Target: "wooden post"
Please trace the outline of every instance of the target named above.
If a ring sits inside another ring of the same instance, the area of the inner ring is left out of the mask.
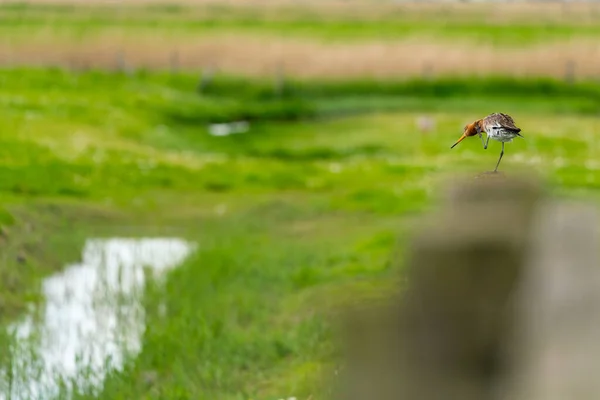
[[[284,68],[282,64],[279,64],[275,75],[274,84],[274,91],[276,96],[279,97],[283,96],[285,89],[285,83]]]
[[[598,213],[596,208],[588,205],[551,203],[539,210],[539,220],[533,230],[534,245],[531,250],[530,259],[518,293],[518,330],[514,333],[518,344],[514,350],[511,394],[505,400],[551,400],[585,398],[590,399],[600,398],[600,381],[597,374],[600,364],[600,260],[597,250],[600,238]]]
[[[131,75],[132,71],[131,70],[127,65],[123,51],[118,51],[116,56],[117,70],[128,75]]]
[[[197,89],[199,93],[203,93],[211,82],[212,82],[213,76],[213,69],[212,67],[208,67],[203,69]]]
[[[576,75],[576,65],[574,61],[573,60],[569,60],[566,64],[565,69],[565,81],[570,84],[574,83],[576,78],[575,73]]]
[[[116,55],[116,63],[117,69],[119,72],[123,72],[124,71],[126,67],[125,62],[124,55],[122,51],[118,51]]]
[[[600,381],[596,373],[600,368],[600,260],[597,249],[600,239],[598,212],[595,207],[560,203],[542,196],[541,187],[534,182],[488,178],[459,185],[446,200],[441,211],[422,228],[411,245],[406,273],[408,284],[406,290],[390,304],[351,315],[345,342],[348,357],[339,398],[346,400],[387,399],[522,400],[600,399]]]
[[[172,74],[177,74],[179,70],[179,54],[177,50],[173,50],[170,55],[170,70]]]
[[[424,79],[432,79],[433,77],[433,66],[431,62],[425,62],[422,69],[422,75]]]
[[[476,180],[459,186],[449,196],[440,213],[431,217],[412,243],[406,273],[409,286],[397,301],[377,312],[370,313],[371,322],[362,331],[355,327],[348,334],[349,372],[347,400],[438,399],[477,400],[492,399],[497,380],[502,377],[506,360],[505,337],[512,329],[510,298],[524,266],[524,255],[529,242],[528,229],[540,192],[538,186],[529,182],[500,179]]]

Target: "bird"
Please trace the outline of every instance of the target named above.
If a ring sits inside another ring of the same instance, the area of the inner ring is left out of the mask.
[[[502,113],[493,113],[483,118],[475,121],[465,126],[462,136],[451,146],[451,149],[467,137],[471,137],[477,135],[480,137],[484,149],[487,149],[490,138],[495,140],[501,142],[502,146],[501,152],[495,168],[493,172],[497,172],[498,167],[504,154],[504,144],[510,142],[517,137],[525,138],[520,134],[521,129],[516,126],[514,120],[510,115]],[[487,138],[485,143],[481,132],[486,132]]]

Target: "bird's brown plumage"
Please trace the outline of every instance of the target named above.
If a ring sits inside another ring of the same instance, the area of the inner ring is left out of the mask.
[[[493,113],[482,119],[481,125],[483,125],[483,131],[489,131],[490,128],[495,126],[500,127],[509,131],[519,136],[523,136],[519,132],[522,130],[516,126],[514,121],[512,117],[506,114],[502,113]]]

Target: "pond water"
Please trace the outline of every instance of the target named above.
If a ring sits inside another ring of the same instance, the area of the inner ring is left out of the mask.
[[[144,308],[141,303],[148,271],[154,279],[159,279],[167,271],[182,263],[193,250],[195,245],[183,240],[170,238],[135,239],[113,238],[88,240],[84,246],[81,263],[67,266],[63,271],[44,280],[42,288],[45,301],[40,309],[32,309],[26,316],[9,328],[10,332],[16,338],[16,345],[12,350],[12,361],[10,366],[0,371],[0,400],[18,400],[53,399],[74,387],[94,392],[100,390],[107,372],[111,369],[121,370],[127,357],[134,357],[141,349],[141,342],[145,327]],[[60,381],[66,384],[61,390]]]

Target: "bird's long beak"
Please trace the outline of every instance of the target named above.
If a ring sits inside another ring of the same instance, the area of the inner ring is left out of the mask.
[[[464,133],[457,142],[451,146],[451,150],[454,147],[463,140],[467,137]]]

